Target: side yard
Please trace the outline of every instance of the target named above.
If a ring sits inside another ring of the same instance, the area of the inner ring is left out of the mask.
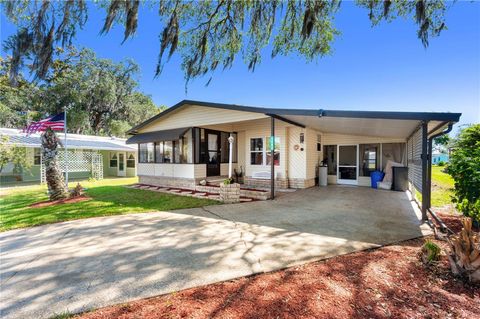
[[[85,189],[86,200],[78,202],[61,204],[52,206],[30,207],[32,204],[48,200],[45,186],[33,186],[4,189],[0,195],[0,232],[12,229],[84,218],[132,213],[190,208],[216,204],[217,202],[212,200],[165,194],[128,188],[124,187],[137,182],[137,178],[116,178],[97,181],[79,181]],[[74,187],[77,182],[72,182],[69,187]]]
[[[452,190],[454,186],[454,181],[451,176],[443,172],[445,167],[433,165],[432,168],[432,207],[443,207],[447,205],[451,205],[451,200]]]

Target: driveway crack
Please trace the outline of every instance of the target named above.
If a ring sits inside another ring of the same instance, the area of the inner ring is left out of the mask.
[[[220,219],[233,223],[235,229],[239,231],[240,235],[240,239],[246,249],[245,255],[246,253],[250,253],[253,257],[258,263],[261,269],[261,272],[265,272],[260,258],[256,254],[251,251],[253,247],[253,246],[249,248],[248,242],[244,239],[244,231],[240,228],[238,223],[235,221],[224,217],[218,214],[213,212],[205,207],[202,206],[201,209],[207,213],[208,213]],[[254,236],[256,235],[255,234],[251,232],[250,233]],[[251,262],[247,260],[250,264],[251,264]]]

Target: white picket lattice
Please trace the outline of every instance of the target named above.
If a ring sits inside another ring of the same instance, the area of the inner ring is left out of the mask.
[[[97,179],[103,179],[103,155],[94,151],[76,150],[67,150],[68,162],[68,173],[77,172],[90,172],[91,177]],[[66,172],[65,153],[63,150],[59,150],[58,155],[59,166],[61,171]],[[45,183],[46,181],[45,167],[44,162],[42,157],[41,162],[41,183]]]

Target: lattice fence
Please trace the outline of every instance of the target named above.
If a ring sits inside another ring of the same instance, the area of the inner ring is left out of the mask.
[[[68,173],[79,172],[89,172],[91,177],[97,179],[103,179],[103,155],[94,151],[74,150],[67,150],[68,162]],[[62,149],[58,153],[58,157],[60,169],[62,172],[66,172],[67,163],[65,161],[65,153]],[[42,157],[41,164],[41,184],[46,182],[45,166]]]

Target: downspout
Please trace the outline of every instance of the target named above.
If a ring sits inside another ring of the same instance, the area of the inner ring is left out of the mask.
[[[422,221],[428,221],[427,213],[427,209],[428,193],[429,185],[427,180],[428,178],[428,166],[429,168],[428,161],[428,121],[422,121],[422,131],[421,150],[422,150],[421,154],[422,172],[421,170],[422,180],[422,201],[421,205]]]
[[[453,123],[450,122],[447,129],[446,130],[431,136],[432,137],[428,138],[429,158],[428,171],[427,176],[428,176],[427,180],[428,186],[428,195],[426,201],[427,210],[432,216],[439,224],[441,228],[442,232],[443,231],[447,230],[449,233],[453,233],[443,222],[430,208],[431,208],[431,186],[432,164],[432,157],[431,157],[433,146],[433,140],[437,137],[447,134],[451,131],[453,127]]]
[[[431,208],[431,176],[432,164],[431,162],[432,158],[431,153],[432,155],[433,145],[433,140],[438,137],[447,134],[451,131],[453,127],[453,123],[449,123],[447,129],[430,137],[429,136],[428,142],[429,154],[428,177],[427,182],[428,180],[428,195],[427,208]]]

